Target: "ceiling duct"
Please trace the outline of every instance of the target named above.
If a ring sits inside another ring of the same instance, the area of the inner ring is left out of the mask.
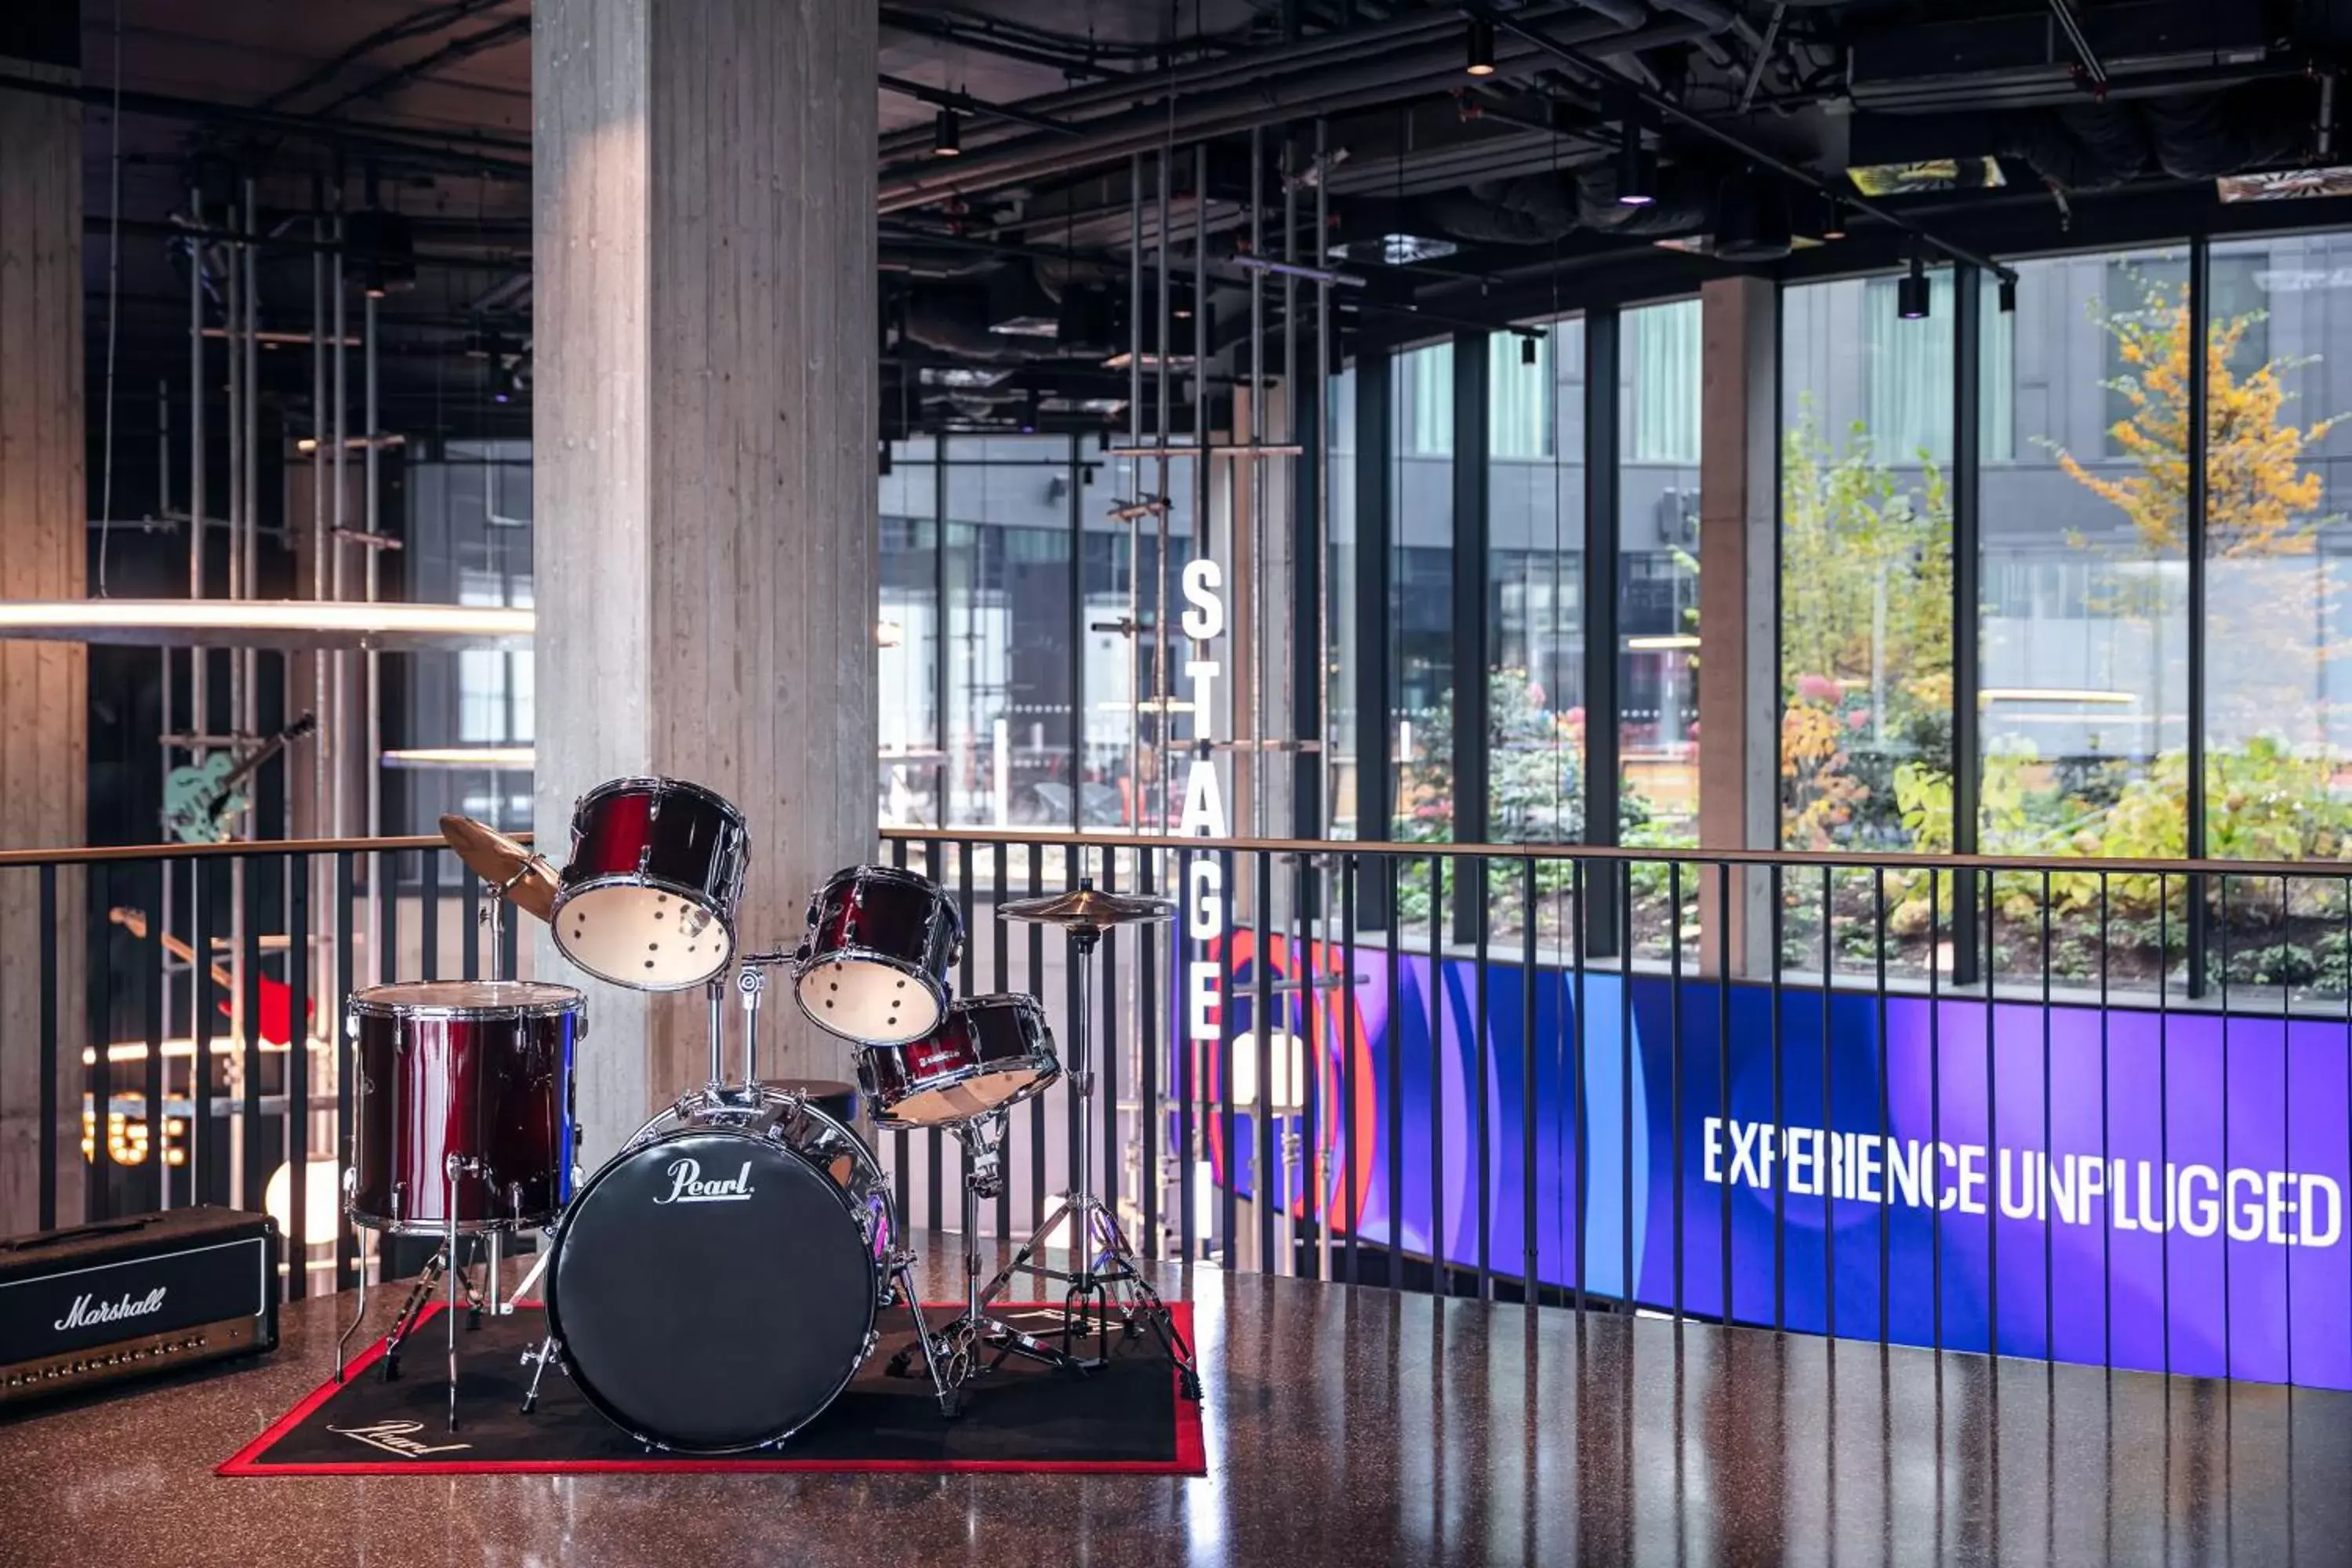
[[[1778,259],[1789,256],[1793,244],[1789,191],[1781,181],[1751,169],[1729,175],[1720,183],[1711,250],[1714,256],[1727,261],[1746,262]]]
[[[2078,58],[2053,13],[2045,8],[2002,16],[1969,16],[1931,22],[1912,16],[1857,36],[1851,46],[1848,91],[1858,109],[1902,112],[1988,110],[2081,101]],[[2111,0],[2095,7],[2076,6],[2076,19],[2106,76],[2108,100],[2164,89],[2166,80],[2188,72],[2216,73],[2261,67],[2272,58],[2262,5],[2213,0]]]

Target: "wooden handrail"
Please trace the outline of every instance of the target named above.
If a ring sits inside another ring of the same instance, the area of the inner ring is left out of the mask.
[[[1202,849],[1288,855],[1360,854],[1404,858],[1627,861],[1654,864],[1675,861],[1745,866],[1919,870],[1976,870],[2002,873],[2097,873],[2125,875],[2352,878],[2352,859],[2297,861],[2073,858],[2052,858],[1980,855],[1603,846],[1569,843],[1486,844],[1189,837],[1118,833],[1036,833],[989,827],[931,828],[887,826],[879,830],[884,841],[998,843],[1043,847]]]
[[[40,849],[0,850],[0,869],[21,867],[201,859],[225,857],[392,851],[449,847],[442,837],[436,834],[404,837],[291,840],[257,840],[206,844],[182,843]],[[521,833],[510,836],[524,845],[532,842],[532,834]]]

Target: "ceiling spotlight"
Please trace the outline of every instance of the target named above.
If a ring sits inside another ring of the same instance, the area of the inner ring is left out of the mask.
[[[1639,123],[1630,114],[1621,124],[1616,162],[1616,204],[1633,208],[1652,205],[1654,200],[1654,158],[1643,148]]]
[[[1492,23],[1484,18],[1474,16],[1468,22],[1466,73],[1474,77],[1486,77],[1495,74],[1495,36]]]
[[[1523,366],[1534,367],[1538,363],[1538,353],[1537,340],[1530,336],[1525,336],[1520,339],[1520,362]]]
[[[1923,247],[1915,239],[1911,254],[1909,270],[1897,283],[1897,312],[1900,319],[1906,321],[1924,320],[1930,314],[1930,296],[1928,280],[1925,268]]]
[[[2017,303],[2017,279],[2012,276],[2004,275],[2000,278],[1998,283],[1998,309],[2003,314],[2014,313]]]
[[[938,113],[935,123],[933,155],[940,157],[956,157],[961,155],[960,134],[960,120],[952,110],[942,108]]]
[[[1839,240],[1846,237],[1846,209],[1844,202],[1840,197],[1827,197],[1827,211],[1821,236],[1825,240]]]

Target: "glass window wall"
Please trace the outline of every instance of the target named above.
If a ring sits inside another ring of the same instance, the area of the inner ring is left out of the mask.
[[[1397,781],[1391,833],[1399,841],[1449,840],[1453,836],[1453,461],[1451,447],[1453,346],[1450,341],[1401,352],[1396,356],[1392,395],[1399,451],[1391,481],[1392,561],[1388,638],[1391,677],[1391,755]],[[1444,447],[1433,451],[1422,439],[1442,426],[1448,436]]]
[[[2016,461],[1986,468],[1982,489],[1980,847],[1992,853],[2171,856],[2186,850],[2187,577],[2185,547],[2186,253],[2177,249],[2021,262],[2011,395],[2021,437]]]
[[[1951,274],[1937,272],[1929,317],[1901,320],[1891,279],[1844,279],[1787,289],[1782,295],[1780,503],[1781,843],[1791,849],[1949,849],[1948,807],[1937,817],[1921,804],[1936,794],[1948,800],[1952,773],[1952,521],[1949,479],[1954,388]]]
[[[1584,468],[1582,462],[1583,322],[1580,317],[1549,322],[1530,363],[1517,337],[1496,333],[1490,368],[1489,556],[1486,667],[1489,673],[1489,837],[1496,841],[1565,842],[1584,837],[1582,773],[1584,710],[1582,585]],[[1540,431],[1525,423],[1540,413]]]
[[[2217,858],[2341,858],[2352,853],[2352,667],[2345,658],[2352,620],[2346,590],[2352,578],[2352,536],[2341,500],[2352,491],[2339,475],[2352,450],[2335,416],[2352,407],[2352,234],[2216,242],[2207,349],[2207,487],[2205,634],[2207,849]],[[2116,484],[2138,530],[2168,528],[2179,500],[2155,465],[2144,460]],[[2159,320],[2142,329],[2144,354],[2170,356],[2178,322]],[[2232,898],[2278,900],[2280,889],[2233,885]],[[2126,426],[2137,443],[2155,416],[2137,412]]]
[[[1622,315],[1625,349],[1622,372],[1619,566],[1621,833],[1628,844],[1696,845],[1699,793],[1697,715],[1699,458],[1701,361],[1700,303],[1684,300],[1631,310]]]

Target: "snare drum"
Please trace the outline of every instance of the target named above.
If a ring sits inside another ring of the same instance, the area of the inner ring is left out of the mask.
[[[969,998],[952,1005],[940,1029],[923,1039],[895,1046],[871,1047],[857,1054],[858,1077],[879,1125],[891,1128],[951,1125],[1013,1105],[1044,1091],[1060,1074],[1054,1041],[1040,1004],[1028,995],[1000,994]]]
[[[749,858],[749,833],[742,815],[724,797],[691,783],[658,777],[609,781],[581,797],[574,807],[571,857],[561,876],[552,915],[553,938],[567,958],[598,978],[636,989],[667,991],[699,984],[726,967],[735,948],[734,922]]]
[[[919,875],[890,866],[861,866],[837,871],[809,904],[807,932],[797,956],[796,996],[809,1017],[827,1031],[859,1043],[894,1045],[922,1038],[938,1029],[952,994],[947,980],[961,951],[964,923],[947,892]]]
[[[576,1043],[585,1032],[584,998],[569,987],[526,982],[418,982],[375,986],[351,996],[345,1016],[355,1072],[352,1166],[347,1204],[354,1225],[398,1234],[469,1234],[545,1226],[552,1221],[571,1194],[575,1136],[572,1070]]]

